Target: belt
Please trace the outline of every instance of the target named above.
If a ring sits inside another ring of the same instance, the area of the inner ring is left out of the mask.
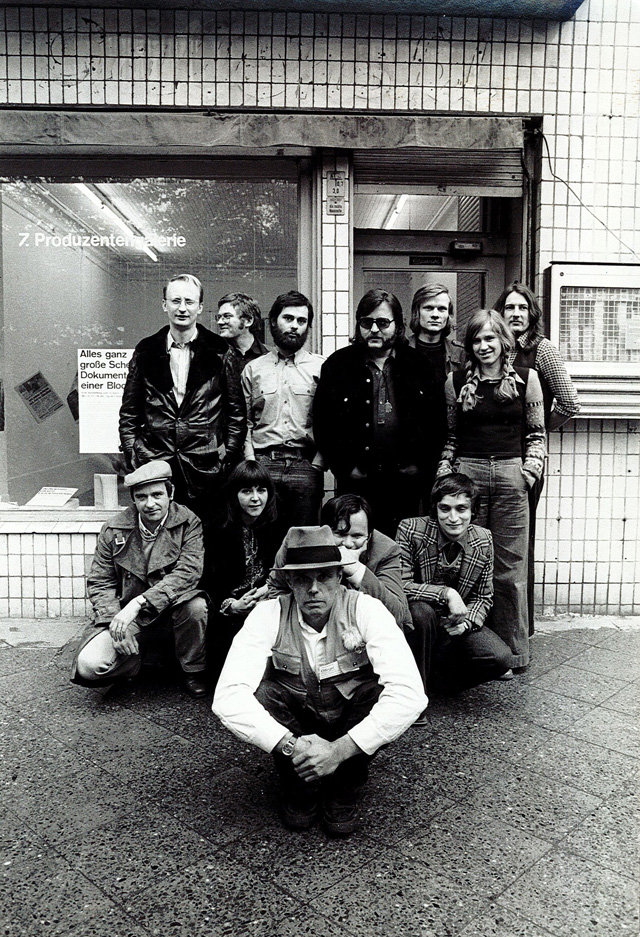
[[[308,450],[300,447],[275,446],[264,449],[256,450],[256,455],[261,455],[274,460],[289,458],[308,458]]]

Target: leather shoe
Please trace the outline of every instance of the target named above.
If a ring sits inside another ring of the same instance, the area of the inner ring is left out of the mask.
[[[359,810],[359,798],[356,791],[349,791],[338,797],[326,798],[323,804],[323,814],[322,819],[325,830],[331,837],[344,837],[350,835],[359,829],[361,825]]]
[[[183,685],[185,690],[192,698],[197,699],[204,698],[207,694],[207,687],[201,672],[195,672],[197,673],[185,674],[183,680]]]

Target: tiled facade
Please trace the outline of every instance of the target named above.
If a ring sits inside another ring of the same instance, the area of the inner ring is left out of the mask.
[[[51,110],[87,106],[189,107],[225,110],[353,110],[380,115],[394,113],[541,116],[543,133],[536,284],[542,290],[542,273],[551,260],[640,263],[640,189],[638,149],[640,114],[640,4],[634,0],[585,0],[572,20],[563,23],[496,18],[204,11],[6,7],[0,13],[0,105],[43,105]],[[640,613],[638,529],[639,421],[581,419],[551,438],[548,480],[540,511],[538,557],[538,602],[545,611]],[[326,152],[321,167],[318,291],[321,302],[321,349],[326,354],[346,343],[352,327],[351,183],[347,156]],[[71,576],[71,594],[44,596],[40,534],[33,534],[21,572],[28,584],[18,613],[16,559],[0,575],[0,614],[41,614],[79,608],[78,575]],[[345,215],[329,215],[326,210],[326,174],[338,170],[346,173]],[[67,540],[59,540],[58,557],[72,557]],[[86,534],[81,554],[90,552],[90,534]]]
[[[59,520],[39,520],[18,518],[13,511],[11,519],[0,518],[0,617],[22,618],[85,617],[90,608],[86,595],[86,575],[95,549],[97,534],[108,512],[96,511],[97,519]]]

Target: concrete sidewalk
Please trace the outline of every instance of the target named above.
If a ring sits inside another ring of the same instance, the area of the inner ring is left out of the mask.
[[[319,828],[299,835],[282,829],[277,818],[275,781],[269,757],[235,740],[216,723],[206,702],[194,702],[161,673],[106,694],[69,685],[70,639],[80,628],[76,620],[36,622],[5,621],[0,628],[0,919],[5,937],[169,937],[304,937],[570,937],[638,935],[639,803],[640,619],[567,619],[541,622],[532,644],[532,665],[511,683],[493,682],[453,698],[432,698],[427,729],[414,729],[376,758],[363,808],[364,830],[345,841],[329,841]]]

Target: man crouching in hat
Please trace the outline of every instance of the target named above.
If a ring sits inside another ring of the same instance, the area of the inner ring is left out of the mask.
[[[87,590],[94,612],[92,629],[79,649],[73,664],[72,681],[87,686],[98,686],[136,675],[140,671],[142,653],[158,638],[160,628],[171,629],[177,658],[182,669],[184,688],[195,699],[207,694],[204,679],[207,606],[204,594],[198,587],[203,565],[202,524],[193,511],[172,501],[171,468],[166,461],[157,460],[147,463],[126,477],[123,484],[131,490],[134,505],[111,518],[101,529],[87,583]]]
[[[272,753],[281,783],[283,824],[297,830],[308,829],[320,813],[326,832],[339,837],[357,830],[359,793],[366,780],[369,761],[379,747],[398,738],[425,708],[427,701],[413,657],[395,620],[379,600],[340,585],[342,561],[329,527],[292,527],[287,536],[284,564],[279,568],[286,576],[292,593],[262,602],[250,613],[232,645],[215,692],[213,710],[227,728],[242,739]]]

